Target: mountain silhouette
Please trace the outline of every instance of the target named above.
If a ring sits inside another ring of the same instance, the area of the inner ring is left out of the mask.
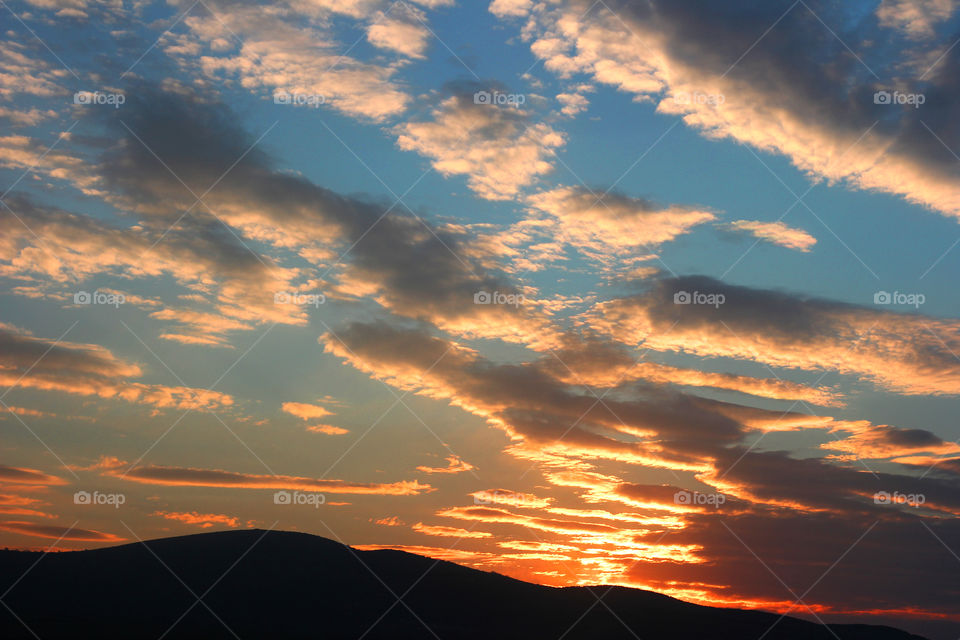
[[[94,550],[52,553],[0,550],[0,593],[6,592],[0,610],[0,637],[7,639],[113,638],[292,639],[521,639],[760,640],[923,640],[917,636],[889,627],[866,625],[821,625],[772,613],[698,606],[653,592],[621,587],[547,587],[395,550],[360,551],[321,537],[295,532],[240,530],[175,537]]]

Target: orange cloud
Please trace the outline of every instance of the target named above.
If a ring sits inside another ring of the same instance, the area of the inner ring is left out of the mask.
[[[564,145],[564,136],[545,124],[532,122],[529,113],[520,107],[475,102],[473,89],[445,99],[432,113],[433,121],[404,123],[396,127],[397,143],[400,149],[417,152],[432,159],[433,168],[443,175],[466,175],[471,189],[483,198],[494,200],[506,200],[553,168],[548,158],[553,149]],[[475,91],[490,91],[477,85]]]
[[[744,232],[752,235],[760,240],[764,240],[780,246],[805,252],[809,252],[816,243],[817,239],[805,231],[790,227],[781,221],[770,222],[743,220],[737,220],[722,226],[725,229],[737,232]]]
[[[335,413],[321,406],[311,404],[295,402],[284,402],[282,405],[282,410],[287,413],[295,416],[303,420],[307,420],[329,416]]]
[[[43,472],[38,470],[0,465],[0,482],[31,485],[64,485],[68,482],[61,478]]]
[[[28,507],[38,506],[45,503],[38,499],[22,495],[0,494],[0,513],[8,515],[16,515],[38,517],[55,518],[55,515],[40,511]]]
[[[212,469],[151,465],[124,471],[125,464],[114,460],[104,472],[108,475],[144,484],[175,486],[197,486],[254,489],[284,489],[321,492],[336,494],[399,495],[416,495],[434,490],[429,484],[422,484],[416,480],[391,483],[361,483],[330,479],[319,479],[294,476],[251,474]]]
[[[495,558],[496,554],[484,552],[470,551],[453,548],[449,548],[413,545],[396,545],[366,544],[364,545],[352,545],[355,549],[368,551],[385,550],[397,550],[441,560],[458,563],[479,562]]]
[[[760,397],[783,400],[799,400],[822,406],[843,406],[844,402],[837,391],[826,386],[814,387],[777,378],[758,378],[750,376],[711,372],[636,360],[630,350],[620,343],[597,338],[586,340],[568,334],[564,339],[563,347],[552,351],[538,363],[542,368],[567,384],[583,384],[595,387],[611,387],[637,380],[645,380],[655,383],[730,390]]]
[[[12,406],[7,406],[5,410],[17,415],[35,417],[53,417],[56,415],[51,413],[22,407]]]
[[[343,435],[349,433],[349,430],[329,424],[320,424],[316,425],[310,425],[306,427],[306,431],[328,435]]]
[[[86,195],[103,195],[104,192],[99,189],[99,178],[92,172],[88,163],[82,158],[71,155],[61,148],[53,149],[40,141],[24,136],[15,135],[11,136],[0,136],[0,167],[21,169],[25,171],[37,171],[57,180],[64,180],[75,185]]]
[[[726,357],[756,361],[776,367],[811,370],[828,370],[868,378],[883,389],[908,394],[960,394],[960,362],[952,355],[960,351],[960,322],[908,313],[896,313],[879,306],[873,308],[730,285],[706,277],[692,276],[657,280],[646,293],[601,303],[592,317],[593,327],[627,344],[643,343],[645,348],[690,353],[707,357]],[[674,295],[724,295],[723,304],[675,304]]]
[[[169,520],[179,521],[185,524],[198,525],[202,528],[209,528],[218,525],[222,525],[234,528],[241,526],[239,518],[221,514],[206,514],[195,512],[177,512],[157,511],[149,515],[162,517]]]
[[[473,470],[475,467],[454,455],[446,457],[448,467],[434,467],[420,466],[416,467],[417,470],[428,474],[439,473],[453,474]]]
[[[169,386],[131,382],[127,378],[142,376],[143,372],[138,365],[122,361],[107,349],[98,345],[41,339],[7,325],[0,325],[0,385],[29,388],[105,398],[117,398],[128,402],[166,408],[202,410],[215,409],[232,405],[233,399],[230,395],[215,391],[178,386]]]
[[[314,2],[304,5],[293,3],[285,6],[282,12],[266,13],[259,6],[239,7],[217,1],[212,3],[213,15],[192,17],[187,23],[203,54],[200,58],[200,76],[205,83],[222,74],[234,78],[245,87],[275,94],[283,92],[308,96],[323,96],[322,106],[365,121],[380,121],[399,114],[406,108],[410,98],[392,77],[398,68],[395,64],[378,65],[349,56],[334,36],[331,24],[338,15],[365,21],[357,25],[366,30],[368,40],[372,45],[410,56],[418,55],[423,44],[423,23],[406,13],[420,14],[411,6],[405,14],[381,2]],[[197,61],[190,52],[170,48],[169,53],[194,68]],[[243,47],[224,50],[221,44],[231,38],[242,39]]]
[[[482,539],[480,538],[490,538],[493,534],[487,532],[477,531],[472,531],[460,528],[442,526],[424,525],[421,521],[412,526],[413,530],[426,535],[446,537]]]
[[[540,498],[532,494],[501,489],[492,489],[473,492],[469,494],[477,504],[485,505],[494,504],[518,507],[533,508],[543,508],[549,506],[552,501],[550,498]]]
[[[443,517],[447,517],[491,523],[502,523],[519,525],[551,532],[567,534],[574,533],[583,533],[592,534],[617,532],[618,528],[610,525],[559,519],[545,518],[513,513],[504,509],[488,507],[454,507],[438,511],[436,515]]]
[[[623,264],[625,257],[634,258],[640,248],[649,253],[652,248],[689,232],[693,227],[714,220],[716,215],[709,211],[683,207],[661,207],[641,198],[633,198],[615,193],[592,192],[584,187],[560,187],[530,196],[528,200],[533,210],[548,215],[552,224],[543,228],[543,237],[554,238],[581,251],[588,257],[608,266]],[[525,221],[524,226],[530,226],[532,221]]]
[[[833,441],[825,442],[820,445],[822,449],[840,452],[851,458],[868,459],[887,459],[912,457],[922,454],[935,454],[942,456],[960,453],[960,444],[945,441],[929,431],[921,429],[905,429],[885,425],[876,426],[864,422],[846,422],[838,425],[831,431],[853,433],[850,436]]]
[[[112,534],[80,528],[69,528],[51,525],[43,525],[29,522],[13,521],[1,521],[0,529],[13,533],[36,537],[52,539],[61,539],[69,541],[104,542],[121,542],[126,539]]]

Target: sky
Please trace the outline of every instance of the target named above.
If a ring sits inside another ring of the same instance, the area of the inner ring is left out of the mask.
[[[0,541],[11,548],[71,550],[247,526],[304,531],[366,549],[396,548],[548,585],[626,584],[709,605],[767,609],[815,620],[886,622],[944,639],[960,634],[960,298],[955,291],[960,264],[960,14],[957,0],[707,2],[687,0],[333,0],[243,1],[3,0],[0,16]]]

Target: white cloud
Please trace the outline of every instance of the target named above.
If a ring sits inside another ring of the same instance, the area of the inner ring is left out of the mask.
[[[486,103],[476,104],[473,94],[460,94],[446,99],[432,113],[433,121],[404,123],[395,129],[401,149],[415,151],[432,159],[433,167],[443,175],[466,175],[470,188],[483,198],[494,200],[505,200],[513,197],[522,189],[534,183],[538,177],[551,171],[553,167],[548,158],[553,149],[564,145],[564,136],[546,124],[533,122],[527,112],[519,108]]]

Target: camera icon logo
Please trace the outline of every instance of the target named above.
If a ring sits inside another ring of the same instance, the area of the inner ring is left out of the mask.
[[[474,304],[492,304],[492,296],[489,292],[483,291],[479,291],[474,294]]]
[[[85,291],[79,291],[74,294],[74,304],[80,304],[87,305],[92,304],[92,297],[90,293]]]
[[[890,493],[885,491],[879,491],[874,494],[874,500],[875,504],[892,504],[892,498]]]
[[[874,304],[884,305],[888,305],[892,303],[892,298],[890,293],[885,291],[879,291],[874,294]]]
[[[74,104],[81,104],[83,105],[92,104],[93,96],[90,92],[84,91],[79,91],[74,94],[73,99]]]
[[[677,491],[674,495],[674,500],[675,504],[679,504],[684,505],[692,503],[692,495],[690,492],[681,490],[682,491]]]
[[[274,296],[274,304],[291,304],[291,297],[289,293],[285,292],[276,292]]]
[[[92,497],[90,493],[86,491],[79,491],[74,494],[74,503],[80,505],[89,505],[92,501]]]
[[[478,91],[474,93],[473,98],[474,103],[480,105],[487,105],[492,104],[492,97],[490,92],[486,91]]]
[[[679,291],[674,293],[674,304],[690,305],[692,301],[692,297],[690,293],[686,291]]]
[[[874,93],[874,104],[882,104],[884,105],[892,103],[892,96],[890,92],[881,90]]]
[[[290,93],[282,90],[273,94],[274,104],[292,104],[293,97]]]
[[[274,493],[273,499],[275,504],[281,504],[288,505],[292,503],[292,496],[290,492],[284,491],[278,491]]]

